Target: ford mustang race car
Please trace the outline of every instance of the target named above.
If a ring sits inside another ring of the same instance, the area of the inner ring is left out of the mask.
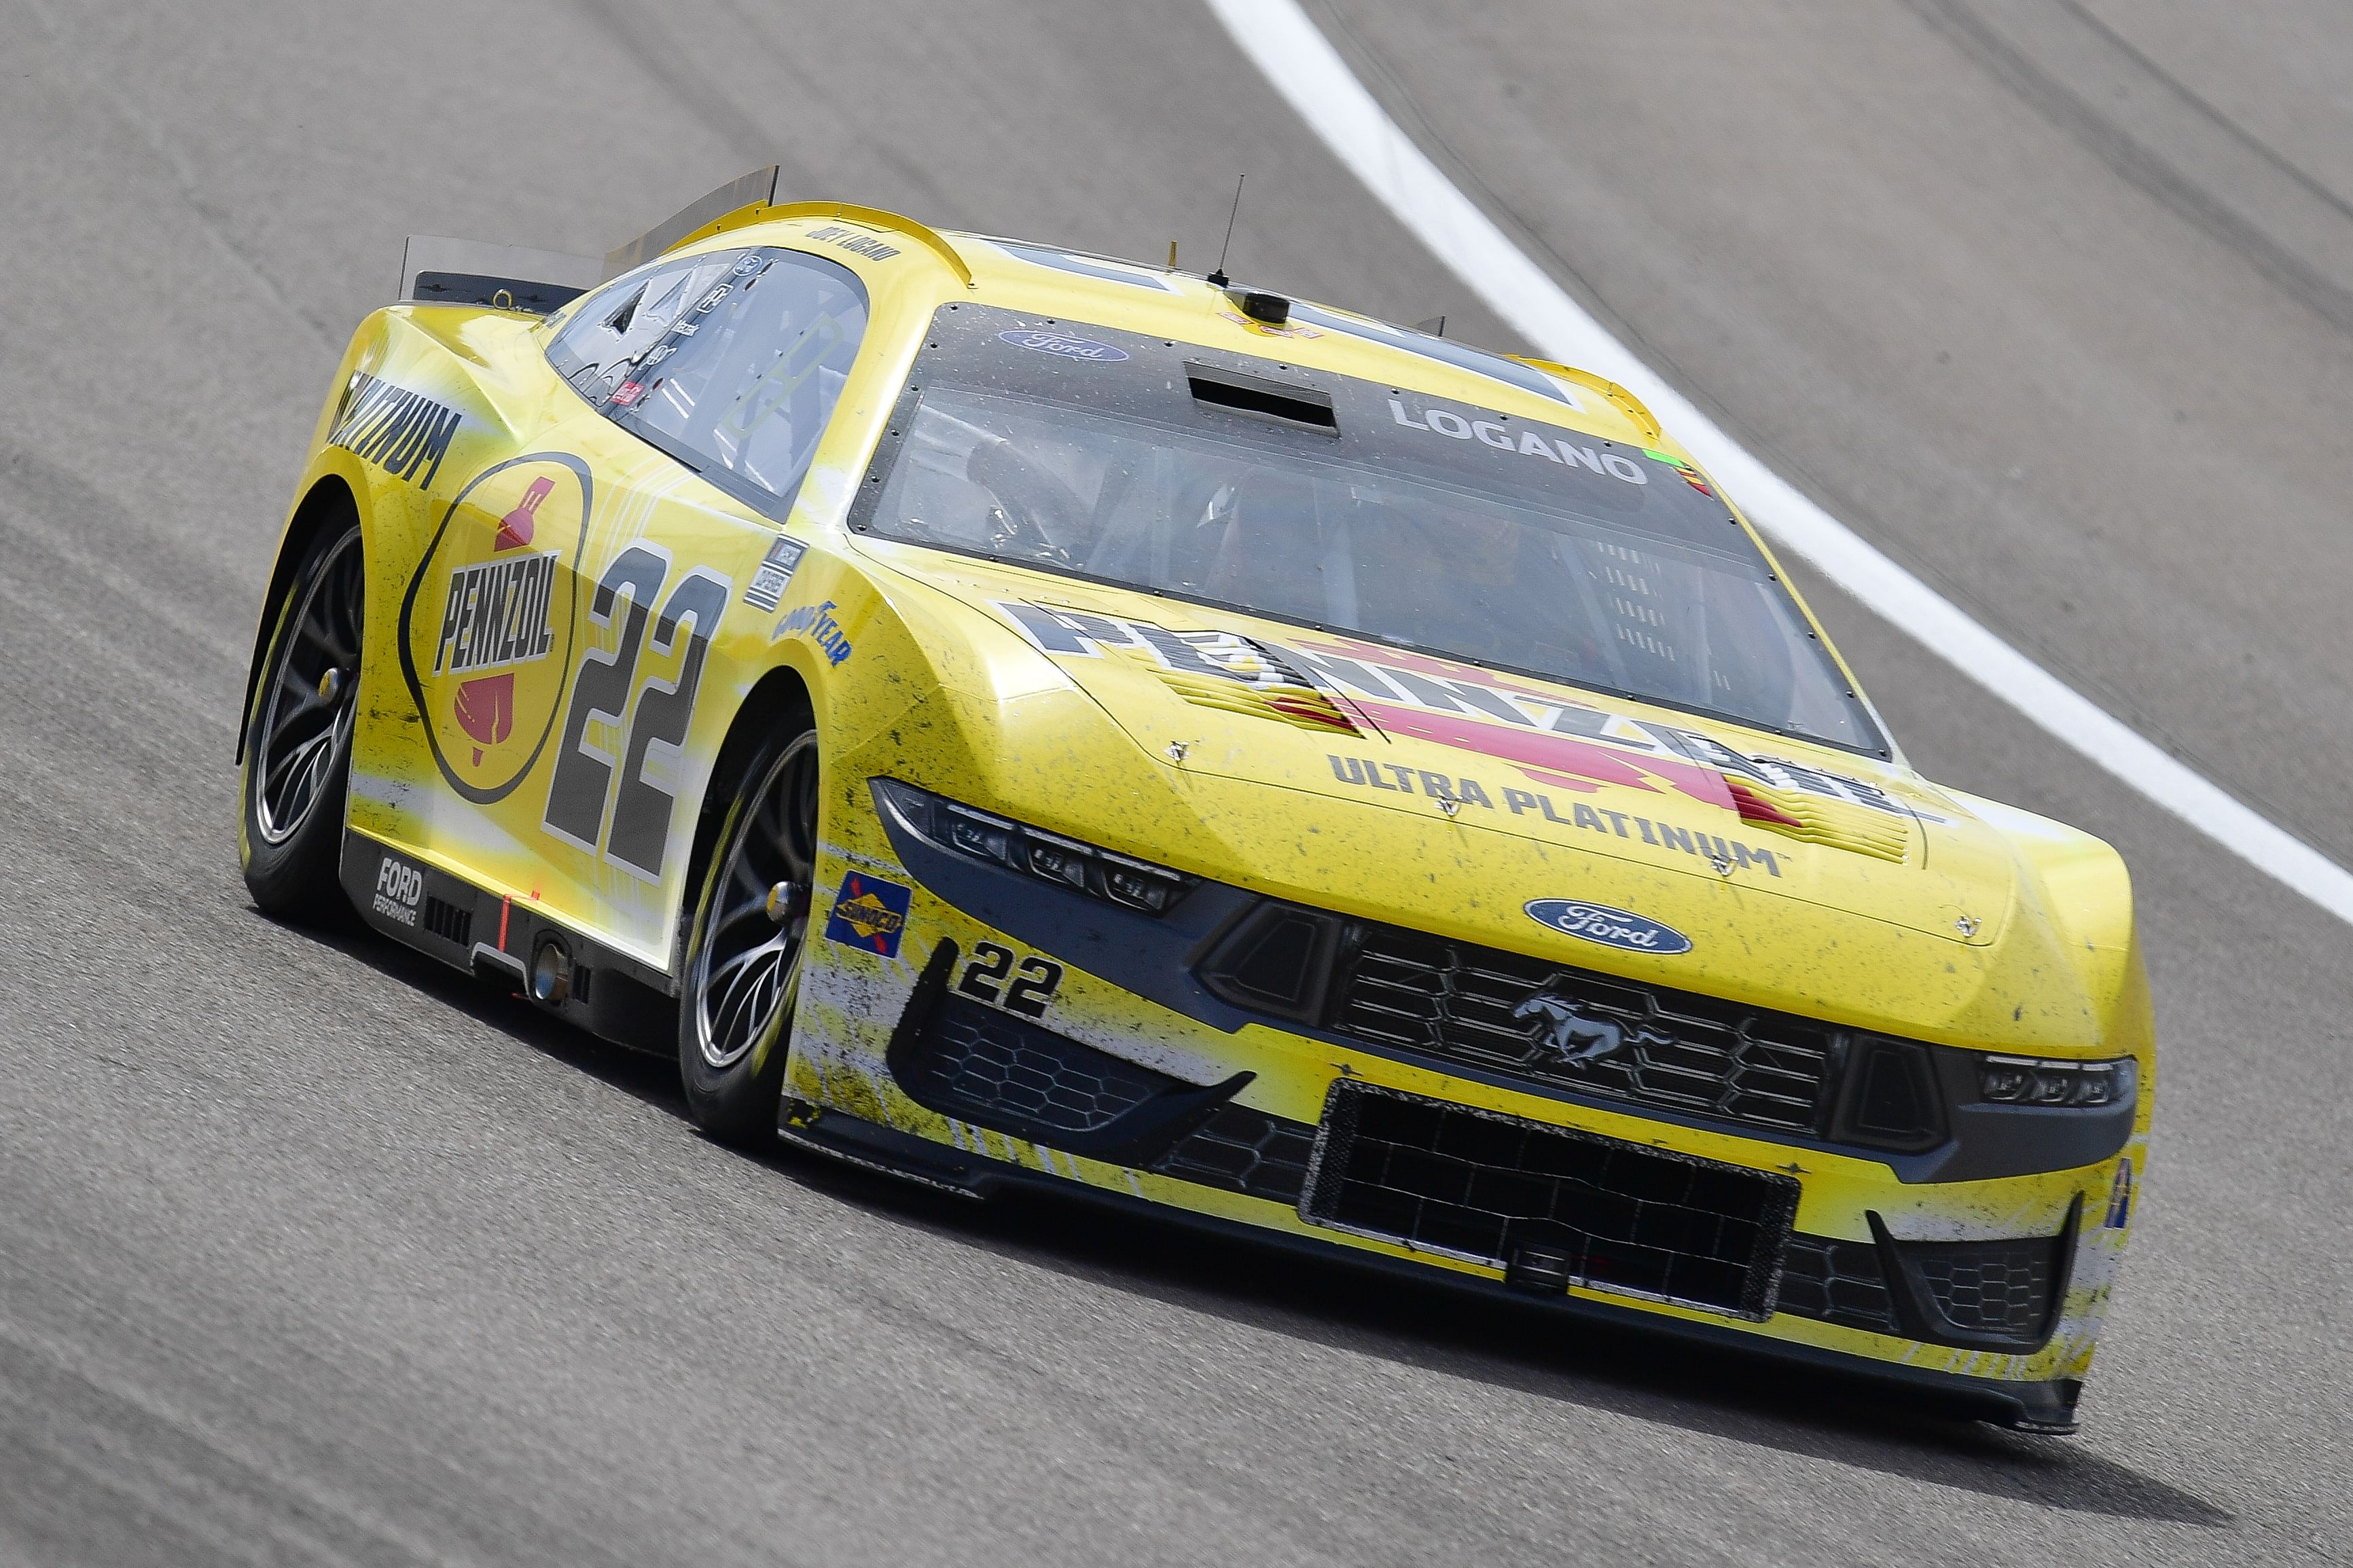
[[[1906,1385],[1916,1398],[2035,1431],[2069,1431],[2128,1233],[2149,1125],[2154,1028],[2123,865],[2106,845],[2046,819],[1930,784],[1910,769],[1755,529],[1636,398],[1610,382],[1204,276],[923,226],[840,203],[776,203],[771,172],[716,194],[601,266],[459,242],[412,240],[404,297],[356,331],[322,411],[264,602],[242,737],[242,867],[256,903],[280,918],[329,920],[348,902],[372,928],[612,1039],[676,1052],[692,1118],[722,1140],[786,1142],[966,1195],[1040,1185],[1326,1251],[1597,1316]]]

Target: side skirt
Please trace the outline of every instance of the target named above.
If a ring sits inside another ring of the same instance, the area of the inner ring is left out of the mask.
[[[346,828],[340,855],[340,880],[357,914],[371,929],[406,946],[521,994],[536,1005],[614,1043],[670,1056],[677,1050],[676,981],[548,915],[536,906],[499,896],[356,830]]]

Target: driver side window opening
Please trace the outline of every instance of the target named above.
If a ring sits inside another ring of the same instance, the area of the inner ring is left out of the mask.
[[[868,324],[866,293],[854,273],[830,260],[786,249],[763,247],[653,263],[609,286],[609,296],[590,301],[561,331],[548,351],[552,366],[600,412],[763,512],[780,520],[788,511],[855,361]]]

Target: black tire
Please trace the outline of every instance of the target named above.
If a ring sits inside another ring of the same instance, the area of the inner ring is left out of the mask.
[[[275,919],[327,927],[347,922],[351,914],[338,879],[364,633],[364,570],[360,529],[355,525],[314,542],[282,602],[247,721],[241,782],[240,860],[246,883],[258,908]]]
[[[787,737],[763,749],[742,773],[743,787],[724,809],[691,914],[679,1012],[681,1077],[690,1116],[705,1133],[739,1147],[762,1148],[773,1141],[788,1054],[800,954],[807,939],[819,800],[818,736],[802,720],[787,727]]]

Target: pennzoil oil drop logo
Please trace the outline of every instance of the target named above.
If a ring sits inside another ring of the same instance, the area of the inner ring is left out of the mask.
[[[484,471],[467,485],[446,511],[403,598],[399,631],[403,672],[441,773],[460,795],[478,804],[493,803],[512,792],[538,759],[556,720],[572,662],[577,574],[592,485],[585,463],[566,455],[543,454],[512,459]]]

